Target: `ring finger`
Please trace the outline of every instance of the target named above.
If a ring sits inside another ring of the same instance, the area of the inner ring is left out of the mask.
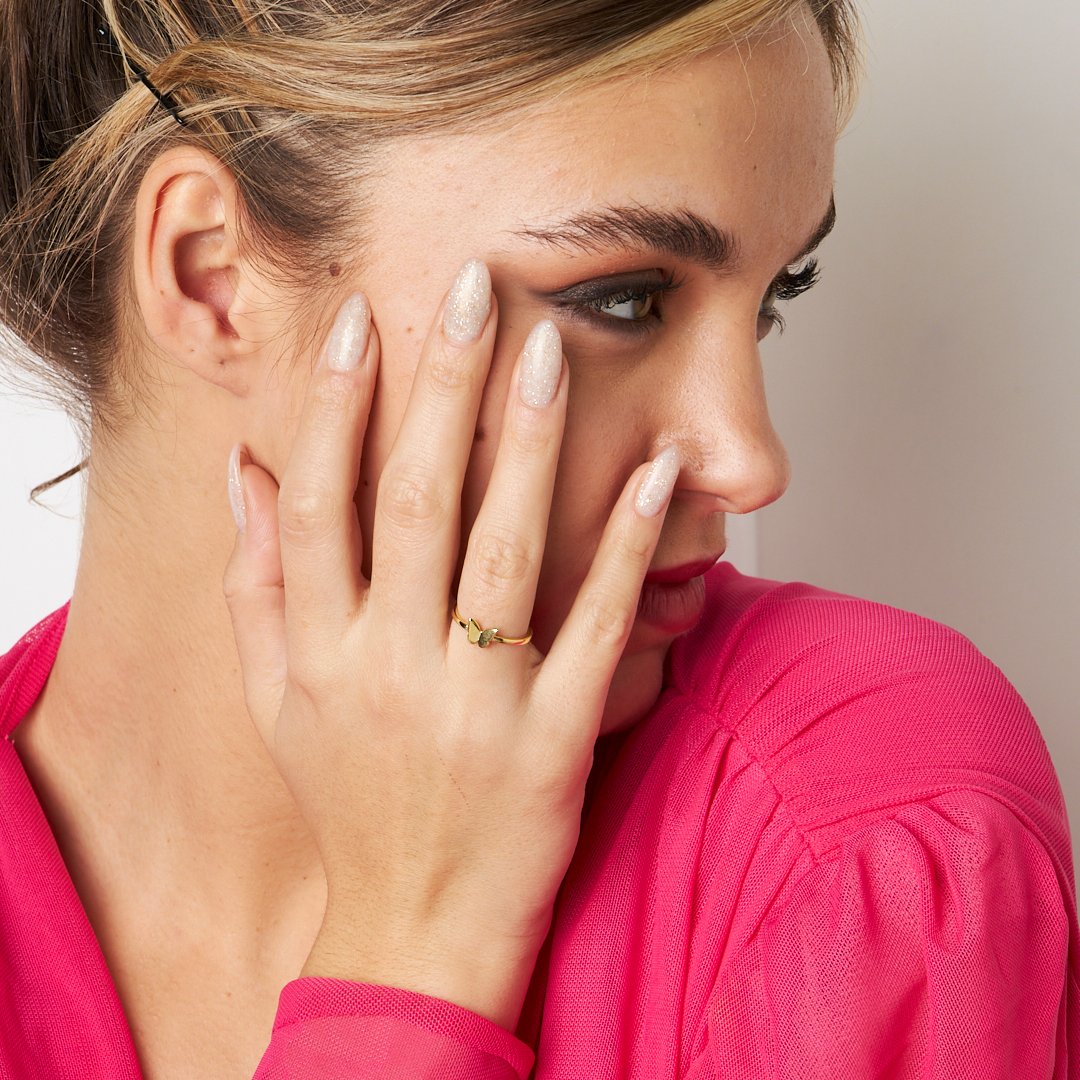
[[[553,489],[566,416],[568,382],[560,335],[554,323],[544,319],[533,328],[521,353],[508,395],[501,438],[489,484],[468,541],[458,592],[459,613],[463,619],[474,619],[484,629],[496,628],[504,636],[525,636],[531,618],[547,531]]]

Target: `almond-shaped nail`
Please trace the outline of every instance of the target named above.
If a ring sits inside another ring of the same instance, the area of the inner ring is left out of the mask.
[[[562,370],[562,348],[561,337],[557,328],[551,320],[542,320],[531,331],[524,346],[520,371],[519,390],[521,399],[532,408],[540,409],[550,404],[555,396]]]
[[[461,268],[449,292],[444,310],[443,325],[445,336],[457,344],[466,344],[479,337],[487,321],[491,307],[491,281],[487,265],[479,259],[471,259]]]
[[[228,493],[231,509],[239,531],[243,532],[246,527],[246,509],[240,467],[240,460],[241,444],[234,445],[230,453],[228,465]]]
[[[644,476],[638,491],[635,504],[638,513],[645,517],[652,517],[657,515],[671,496],[681,468],[681,459],[677,447],[673,445],[668,447],[654,458]]]
[[[355,293],[345,300],[338,312],[324,348],[324,360],[330,369],[340,372],[355,370],[359,365],[366,351],[370,330],[371,313],[368,301],[362,293]]]

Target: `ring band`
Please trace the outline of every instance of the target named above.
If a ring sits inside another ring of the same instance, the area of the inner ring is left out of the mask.
[[[531,627],[525,637],[505,637],[500,635],[498,628],[482,629],[474,619],[465,620],[459,613],[456,604],[451,619],[467,631],[469,643],[485,648],[494,642],[511,645],[521,645],[528,644],[531,640],[533,633]]]

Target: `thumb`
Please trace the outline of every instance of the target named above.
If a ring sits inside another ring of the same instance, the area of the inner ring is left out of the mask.
[[[279,543],[277,507],[278,485],[268,473],[254,464],[246,449],[238,443],[229,456],[228,494],[238,526],[235,545],[224,572],[223,591],[232,622],[243,679],[245,698],[250,716],[272,755],[275,747],[275,726],[281,705],[287,673],[285,594]]]

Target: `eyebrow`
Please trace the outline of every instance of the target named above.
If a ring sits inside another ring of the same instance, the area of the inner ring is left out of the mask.
[[[728,272],[736,266],[740,255],[738,242],[734,235],[688,209],[662,210],[637,204],[621,207],[609,207],[581,212],[551,226],[513,231],[512,235],[563,249],[573,249],[594,254],[611,247],[645,249],[695,263],[714,273]],[[824,217],[802,249],[787,265],[798,263],[814,252],[832,231],[837,220],[834,194]]]

